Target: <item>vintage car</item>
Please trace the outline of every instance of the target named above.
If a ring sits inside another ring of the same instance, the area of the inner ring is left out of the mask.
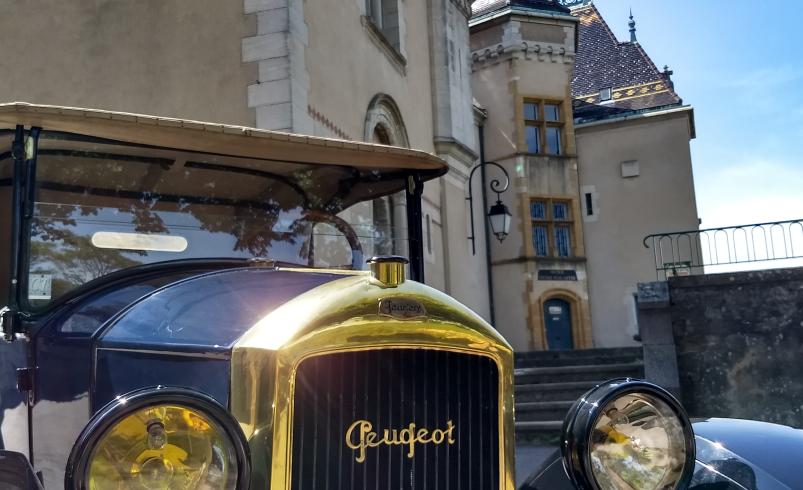
[[[444,174],[448,168],[436,157],[418,151],[213,124],[103,111],[14,103],[0,105],[0,294],[0,486],[4,489],[269,489],[273,490],[346,489],[514,490],[513,352],[503,338],[479,316],[448,296],[423,284],[421,201],[424,182]],[[709,442],[695,435],[682,407],[665,390],[637,380],[616,380],[593,389],[567,415],[563,456],[551,461],[524,484],[526,488],[634,489],[707,488],[787,488],[750,462],[728,452],[727,430]]]

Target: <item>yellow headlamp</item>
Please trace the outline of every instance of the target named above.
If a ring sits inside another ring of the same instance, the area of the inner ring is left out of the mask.
[[[210,490],[238,488],[248,481],[250,468],[245,439],[236,422],[214,399],[185,389],[157,387],[132,393],[116,400],[96,414],[84,430],[73,448],[68,464],[65,483],[66,488],[80,490],[119,489],[132,490],[145,489]]]

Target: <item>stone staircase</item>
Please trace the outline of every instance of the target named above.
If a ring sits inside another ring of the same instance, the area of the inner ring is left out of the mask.
[[[516,437],[518,442],[557,442],[565,415],[576,399],[597,384],[613,378],[624,377],[643,378],[644,374],[642,349],[638,347],[628,348],[617,348],[556,351],[537,351],[516,353],[515,362]]]

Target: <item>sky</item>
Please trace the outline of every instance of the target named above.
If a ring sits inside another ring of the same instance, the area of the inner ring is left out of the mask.
[[[799,28],[799,0],[760,2],[741,0],[595,0],[595,4],[620,40],[629,40],[628,17],[631,6],[636,23],[638,40],[659,68],[668,65],[674,72],[675,89],[686,104],[694,106],[697,137],[691,144],[698,213],[704,228],[803,218],[803,56],[800,51],[803,41],[803,30]]]

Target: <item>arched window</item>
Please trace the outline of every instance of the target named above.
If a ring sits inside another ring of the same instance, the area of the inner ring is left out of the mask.
[[[373,216],[375,243],[375,254],[407,254],[405,242],[406,218],[405,199],[402,193],[373,201]],[[366,114],[364,140],[373,143],[403,147],[409,147],[409,143],[406,130],[398,107],[391,97],[385,94],[378,94],[372,99]]]
[[[377,94],[371,101],[368,107],[366,114],[364,140],[366,141],[402,147],[409,147],[409,143],[405,126],[399,109],[395,102],[391,97],[385,94]],[[381,138],[385,138],[385,141],[376,141],[375,138],[380,135]]]
[[[377,124],[374,129],[372,140],[372,142],[385,145],[392,145],[391,140],[387,129],[381,124]]]

